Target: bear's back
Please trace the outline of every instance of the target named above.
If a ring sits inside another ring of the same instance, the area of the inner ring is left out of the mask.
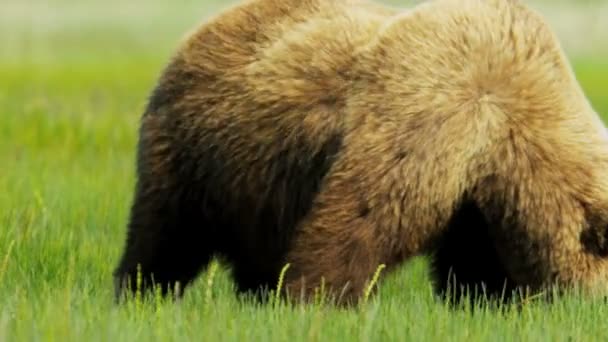
[[[334,1],[320,0],[290,1],[259,0],[246,2],[221,14],[204,25],[188,37],[177,53],[176,60],[181,69],[189,69],[199,81],[192,91],[236,100],[249,100],[267,105],[296,106],[309,106],[313,102],[330,102],[343,95],[348,81],[348,74],[353,65],[355,52],[370,43],[379,28],[395,11],[389,8],[364,1],[338,0]]]

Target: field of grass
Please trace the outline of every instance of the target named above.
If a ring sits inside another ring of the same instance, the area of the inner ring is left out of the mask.
[[[147,94],[177,40],[194,24],[219,7],[219,1],[210,5],[208,0],[148,4],[141,0],[123,4],[116,0],[99,1],[39,0],[3,0],[0,10],[0,198],[0,341],[146,341],[155,340],[242,341],[391,340],[474,341],[598,341],[608,337],[608,306],[571,295],[551,305],[532,301],[521,308],[499,311],[484,307],[473,312],[468,308],[450,310],[431,294],[425,260],[416,260],[381,283],[378,296],[357,310],[343,311],[320,305],[295,307],[258,305],[235,298],[226,271],[221,267],[215,277],[202,276],[179,304],[169,302],[133,303],[120,307],[113,305],[111,273],[123,246],[124,232],[134,180],[134,153],[137,125]],[[576,73],[597,110],[608,115],[608,55],[576,55],[573,50]]]

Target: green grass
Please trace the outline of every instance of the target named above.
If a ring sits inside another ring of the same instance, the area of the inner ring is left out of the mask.
[[[146,97],[178,38],[210,9],[202,9],[192,2],[184,2],[176,6],[154,7],[153,26],[141,18],[119,20],[105,29],[102,20],[70,26],[49,22],[46,30],[35,25],[0,29],[0,41],[9,42],[0,53],[0,341],[65,340],[105,341],[164,340],[266,340],[287,341],[320,340],[461,340],[516,341],[520,340],[583,341],[601,340],[608,332],[608,306],[572,295],[552,304],[533,302],[519,310],[511,309],[501,312],[484,307],[474,312],[468,309],[451,310],[432,297],[425,260],[418,259],[380,283],[378,296],[359,309],[346,311],[320,305],[289,307],[284,305],[262,306],[235,298],[225,270],[221,268],[209,287],[206,273],[189,289],[182,303],[155,302],[118,307],[113,304],[111,273],[121,251],[134,179],[134,153],[137,125]],[[608,113],[608,64],[603,56],[581,57],[574,62],[577,75],[598,112]],[[71,6],[67,0],[60,0],[54,13]]]

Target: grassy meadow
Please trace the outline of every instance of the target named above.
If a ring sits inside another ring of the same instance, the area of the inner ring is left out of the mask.
[[[425,260],[416,260],[380,283],[378,296],[356,310],[345,311],[322,305],[290,307],[281,304],[262,306],[235,298],[231,281],[222,267],[213,276],[203,274],[180,303],[157,301],[114,306],[111,273],[121,252],[134,180],[134,159],[137,124],[147,96],[177,41],[200,21],[229,3],[209,0],[153,1],[1,0],[0,5],[0,341],[250,341],[421,341],[596,341],[608,338],[608,305],[571,295],[551,304],[532,300],[519,309],[494,310],[489,308],[451,310],[432,296]],[[543,5],[551,15],[581,83],[598,112],[608,115],[608,33],[602,36],[608,17],[606,1],[562,1]]]

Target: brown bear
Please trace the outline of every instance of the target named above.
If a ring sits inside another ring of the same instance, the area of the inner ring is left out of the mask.
[[[536,292],[557,284],[560,288],[580,287],[589,293],[603,293],[608,287],[608,139],[604,125],[586,98],[553,32],[540,15],[516,0],[434,0],[403,11],[364,0],[248,0],[212,18],[184,41],[159,80],[141,121],[137,161],[137,183],[131,211],[125,252],[115,272],[116,296],[133,291],[137,272],[141,270],[143,290],[159,284],[164,294],[177,283],[187,287],[216,255],[230,265],[239,293],[274,288],[283,265],[289,264],[284,281],[289,298],[308,298],[321,285],[341,303],[357,303],[378,265],[385,264],[388,271],[418,255],[430,256],[434,283],[439,294],[479,285],[490,298],[521,287]]]

